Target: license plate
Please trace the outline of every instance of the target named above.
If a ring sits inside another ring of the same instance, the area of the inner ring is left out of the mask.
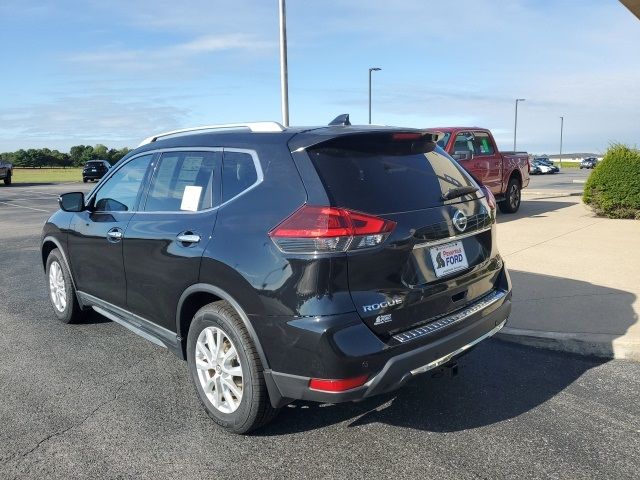
[[[95,172],[98,170],[95,169],[91,169],[91,172]]]
[[[463,243],[460,240],[446,244],[437,246],[430,248],[430,252],[436,276],[439,277],[445,276],[454,272],[468,268],[468,263],[464,249]]]

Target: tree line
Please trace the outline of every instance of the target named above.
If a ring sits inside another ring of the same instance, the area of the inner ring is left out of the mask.
[[[83,166],[87,161],[94,160],[105,160],[113,165],[131,150],[125,147],[120,149],[109,148],[101,144],[93,146],[87,145],[79,145],[71,147],[69,153],[61,152],[57,150],[52,150],[47,148],[20,150],[13,152],[0,153],[0,160],[12,163],[14,167],[42,168],[59,167],[76,167]]]

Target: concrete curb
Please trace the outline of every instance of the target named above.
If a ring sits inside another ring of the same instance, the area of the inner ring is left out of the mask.
[[[503,340],[535,347],[567,352],[590,356],[640,361],[640,341],[626,339],[618,335],[605,334],[577,333],[551,332],[505,327],[495,336]]]
[[[553,198],[560,197],[564,197],[581,196],[584,194],[581,192],[566,192],[544,191],[523,191],[522,194],[523,197],[531,196],[544,195],[544,197],[536,198],[535,199]]]

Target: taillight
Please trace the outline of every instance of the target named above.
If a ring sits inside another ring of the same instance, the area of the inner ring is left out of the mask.
[[[309,383],[309,389],[316,390],[327,392],[341,392],[356,388],[365,384],[368,378],[367,374],[362,376],[346,379],[311,379]]]
[[[342,252],[377,246],[384,242],[395,226],[395,222],[366,214],[341,208],[304,205],[273,229],[269,235],[275,243],[283,252],[292,253],[319,253]]]
[[[480,188],[483,193],[486,200],[490,209],[492,217],[495,219],[495,214],[497,206],[496,200],[494,195],[493,194],[490,190],[490,189],[483,185]]]

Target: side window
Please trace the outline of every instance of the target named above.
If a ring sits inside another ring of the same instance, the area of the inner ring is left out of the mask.
[[[442,138],[437,142],[438,146],[439,146],[444,149],[448,143],[451,133],[447,132],[445,132]]]
[[[220,152],[199,152],[169,152],[163,153],[154,174],[145,205],[144,210],[154,212],[199,211],[211,208],[215,205],[217,198],[215,177],[218,173],[218,168],[220,156]]]
[[[454,147],[454,154],[465,153],[474,153],[474,139],[473,135],[468,132],[460,132],[456,136]]]
[[[250,187],[258,180],[258,176],[252,156],[249,153],[224,151],[222,183],[223,202],[229,200]]]
[[[474,141],[475,151],[476,155],[494,155],[494,149],[491,141],[487,132],[475,132],[474,137]]]
[[[137,197],[139,192],[148,167],[153,155],[146,155],[134,159],[124,165],[112,176],[101,187],[94,198],[94,209],[97,211],[130,211],[134,209]]]

